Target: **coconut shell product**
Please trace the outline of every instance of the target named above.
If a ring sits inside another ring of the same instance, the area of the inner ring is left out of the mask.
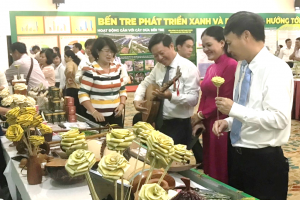
[[[64,99],[64,105],[67,106],[74,106],[74,98],[69,96],[65,96]]]
[[[77,116],[75,115],[68,115],[68,122],[77,122]]]
[[[66,114],[69,115],[75,115],[76,113],[76,107],[74,106],[66,106]]]

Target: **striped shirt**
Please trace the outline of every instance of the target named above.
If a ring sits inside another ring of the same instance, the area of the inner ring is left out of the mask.
[[[90,100],[94,108],[101,113],[104,117],[111,116],[114,112],[114,111],[120,103],[120,96],[124,96],[127,97],[127,95],[123,78],[125,78],[127,73],[123,65],[119,64],[111,63],[110,70],[108,74],[101,68],[97,62],[92,62],[93,68],[89,67],[86,68],[84,73],[82,77],[80,89],[78,95],[80,103],[85,101]],[[92,113],[86,112],[90,115]]]

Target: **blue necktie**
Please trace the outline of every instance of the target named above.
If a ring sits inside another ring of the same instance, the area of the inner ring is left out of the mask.
[[[245,106],[248,96],[250,87],[251,79],[251,71],[249,68],[248,64],[244,61],[242,63],[242,67],[241,71],[242,72],[242,68],[245,73],[244,78],[242,82],[240,94],[239,93],[240,80],[235,89],[235,92],[234,101],[241,105]],[[232,145],[233,144],[240,140],[240,135],[242,124],[240,121],[234,118],[232,126],[230,136]],[[240,72],[240,78],[239,80],[241,79],[242,73],[241,74]]]

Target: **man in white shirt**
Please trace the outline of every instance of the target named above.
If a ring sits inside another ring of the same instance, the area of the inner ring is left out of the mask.
[[[40,55],[40,51],[41,51],[39,46],[36,45],[32,47],[32,52],[34,53],[34,57],[39,63]]]
[[[293,61],[289,58],[291,54],[292,54],[294,50],[291,48],[292,44],[292,43],[291,39],[287,39],[285,40],[286,46],[286,48],[281,48],[280,52],[278,56],[280,58],[284,60],[290,67],[291,69],[293,66]]]
[[[187,59],[189,59],[190,58],[193,51],[194,44],[194,40],[191,36],[187,35],[179,35],[176,39],[176,43],[175,41],[177,51],[179,55]],[[202,163],[203,159],[203,149],[198,139],[194,144],[192,144],[193,146],[188,145],[192,148],[196,161],[196,163]],[[192,135],[192,140],[194,140],[194,138]],[[203,166],[201,165],[199,168],[200,168]]]
[[[290,55],[289,59],[292,60],[296,61],[300,61],[300,50],[299,52],[300,46],[300,37],[298,37],[297,39],[296,37],[294,52]]]
[[[12,44],[11,49],[12,53],[11,54],[14,60],[13,64],[6,70],[5,75],[6,73],[6,78],[8,81],[12,81],[14,77],[13,76],[18,74],[18,69],[14,66],[19,66],[19,72],[20,74],[24,74],[24,76],[27,80],[29,77],[28,87],[28,89],[40,86],[42,83],[44,87],[48,88],[48,81],[46,80],[44,75],[37,61],[38,60],[33,59],[33,68],[30,75],[27,77],[29,73],[31,64],[31,59],[27,54],[26,46],[25,44],[20,42],[17,42]]]
[[[147,112],[148,110],[143,106],[146,89],[150,84],[158,84],[160,87],[164,83],[172,79],[176,74],[177,66],[179,66],[182,75],[176,83],[176,91],[168,89],[163,93],[157,90],[153,94],[162,100],[162,106],[156,120],[156,129],[173,138],[175,144],[183,144],[188,145],[192,134],[191,123],[190,117],[193,113],[194,107],[198,102],[200,86],[199,84],[200,78],[200,74],[196,66],[190,61],[180,56],[174,49],[174,45],[171,36],[159,33],[155,35],[150,39],[148,49],[154,56],[157,62],[154,68],[151,72],[139,85],[135,93],[134,102],[135,109],[141,112]]]
[[[74,43],[74,44],[72,49],[76,56],[81,60],[85,58],[86,56],[81,52],[82,48],[82,45],[79,43]]]
[[[193,51],[194,44],[194,40],[191,36],[187,35],[179,35],[176,39],[176,47],[178,54],[185,58],[189,59],[190,58]]]
[[[87,56],[84,56],[80,63],[78,67],[78,71],[76,73],[75,77],[75,81],[80,84],[81,78],[83,74],[82,68],[83,69],[85,67],[92,67],[92,64],[94,61],[95,60],[91,52],[91,49],[93,45],[96,40],[97,39],[88,39],[85,43],[85,51]]]
[[[224,33],[229,52],[236,59],[242,62],[241,67],[237,69],[234,93],[234,102],[229,99],[220,97],[216,99],[216,104],[220,112],[230,116],[224,120],[219,120],[214,123],[213,128],[214,133],[219,137],[222,131],[231,131],[230,136],[232,146],[232,153],[231,170],[229,174],[229,185],[234,187],[259,199],[280,200],[286,200],[288,187],[288,175],[289,167],[287,159],[284,156],[280,146],[287,143],[290,135],[291,127],[291,113],[293,98],[293,79],[292,74],[287,64],[282,60],[271,54],[264,46],[265,39],[264,26],[264,21],[259,15],[248,12],[239,12],[232,15],[225,26]]]

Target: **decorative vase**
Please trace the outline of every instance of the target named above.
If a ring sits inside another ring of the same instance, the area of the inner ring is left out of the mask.
[[[29,185],[33,185],[40,184],[42,181],[42,172],[41,165],[38,161],[37,156],[30,156],[27,163],[27,180],[29,184]]]

